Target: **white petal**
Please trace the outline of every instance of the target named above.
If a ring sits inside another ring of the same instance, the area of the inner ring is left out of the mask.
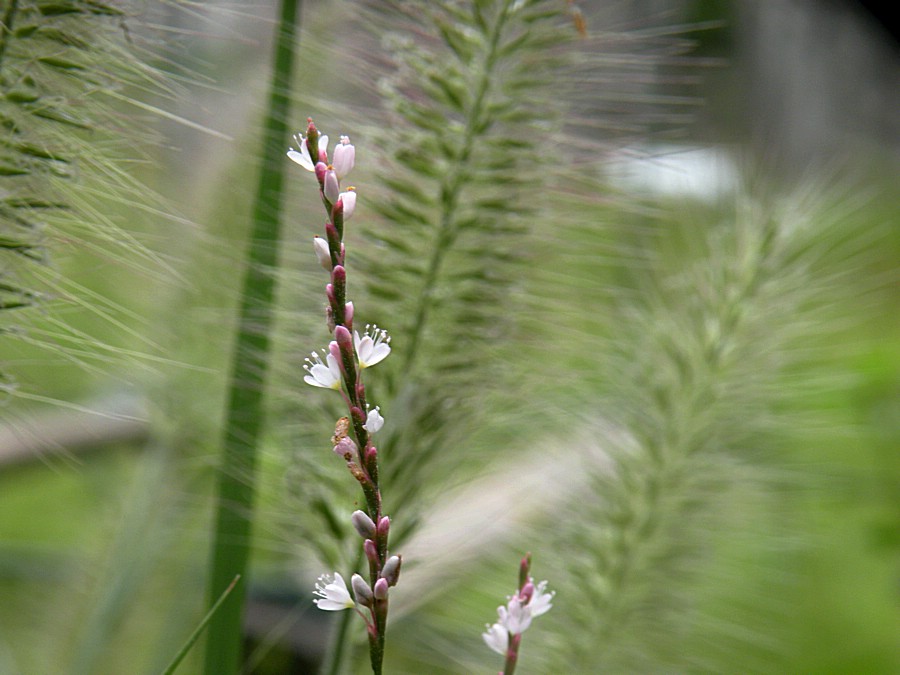
[[[310,160],[308,152],[298,152],[292,148],[287,152],[287,156],[293,161],[309,171],[314,171],[314,166]],[[305,151],[305,140],[304,142],[303,148]]]
[[[318,608],[329,611],[337,611],[354,607],[355,604],[340,573],[335,572],[332,581],[328,574],[320,576],[316,584],[316,589],[313,593],[320,597],[314,601]]]
[[[529,605],[531,616],[536,617],[545,613],[552,608],[552,602],[555,592],[546,592],[547,581],[542,581],[536,587]]]
[[[511,634],[519,634],[523,632],[530,626],[532,618],[531,612],[528,605],[523,605],[520,599],[515,595],[508,603],[504,624]]]
[[[502,655],[506,655],[508,648],[508,639],[509,637],[507,629],[499,623],[488,626],[482,636],[487,646],[492,650]]]

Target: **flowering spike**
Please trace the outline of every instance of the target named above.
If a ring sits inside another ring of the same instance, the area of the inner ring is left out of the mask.
[[[354,608],[355,604],[341,575],[336,571],[333,576],[325,574],[320,576],[316,584],[316,589],[313,594],[319,596],[314,602],[319,609],[330,611],[338,611],[350,608]]]

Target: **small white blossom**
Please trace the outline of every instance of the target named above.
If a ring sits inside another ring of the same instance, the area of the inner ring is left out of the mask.
[[[325,574],[320,576],[316,584],[316,589],[313,594],[319,596],[314,602],[319,609],[330,611],[340,611],[346,609],[355,607],[355,604],[347,588],[345,581],[339,573],[335,572],[333,576]]]
[[[339,179],[341,179],[345,176],[353,169],[355,162],[355,147],[350,142],[348,136],[341,136],[340,141],[335,147],[332,160],[332,164],[336,172]]]
[[[358,332],[354,330],[354,342],[361,368],[370,367],[384,360],[391,353],[390,338],[385,330],[372,326],[367,325],[365,334],[361,338]]]
[[[324,364],[318,353],[313,352],[311,355],[313,359],[307,358],[304,367],[308,374],[304,376],[304,381],[313,386],[332,389],[340,389],[341,379],[341,373],[339,365],[336,359],[332,354],[328,353],[326,355]]]
[[[532,617],[537,617],[549,611],[552,607],[552,602],[555,592],[546,592],[547,580],[540,582],[535,588],[533,596],[528,605]]]
[[[498,608],[499,622],[506,627],[511,634],[519,634],[525,631],[531,624],[532,617],[530,606],[522,603],[521,599],[517,596],[513,596],[505,607],[502,606]]]
[[[307,139],[301,135],[295,133],[294,138],[296,143],[298,144],[299,150],[295,150],[291,147],[286,155],[293,161],[309,171],[314,171],[319,157],[312,158],[308,147]],[[328,135],[320,135],[318,141],[318,151],[327,151],[328,139]]]
[[[490,649],[500,654],[505,656],[508,650],[509,634],[505,626],[498,623],[486,626],[486,630],[482,635],[485,642]]]
[[[379,411],[380,409],[377,405],[374,410],[369,410],[367,416],[366,422],[363,426],[371,435],[379,431],[384,426],[384,420]]]

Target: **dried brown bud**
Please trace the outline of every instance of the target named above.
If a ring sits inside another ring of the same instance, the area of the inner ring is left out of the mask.
[[[336,423],[334,434],[331,440],[332,441],[332,445],[337,446],[343,439],[348,437],[350,426],[349,418],[345,416],[340,418]]]

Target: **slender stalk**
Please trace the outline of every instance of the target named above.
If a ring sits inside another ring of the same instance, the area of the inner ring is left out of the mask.
[[[288,94],[292,77],[295,44],[297,40],[300,0],[282,0],[275,44],[273,71],[263,137],[262,160],[253,215],[253,224],[242,291],[242,299],[233,359],[218,485],[215,529],[210,561],[209,602],[213,605],[221,590],[238,574],[246,579],[254,507],[258,439],[262,428],[264,391],[269,360],[271,323],[280,236],[280,216],[283,199],[283,144],[288,135],[287,121],[290,105]],[[239,672],[241,656],[241,630],[247,584],[240,584],[223,603],[210,622],[206,650],[205,675],[233,675]]]

